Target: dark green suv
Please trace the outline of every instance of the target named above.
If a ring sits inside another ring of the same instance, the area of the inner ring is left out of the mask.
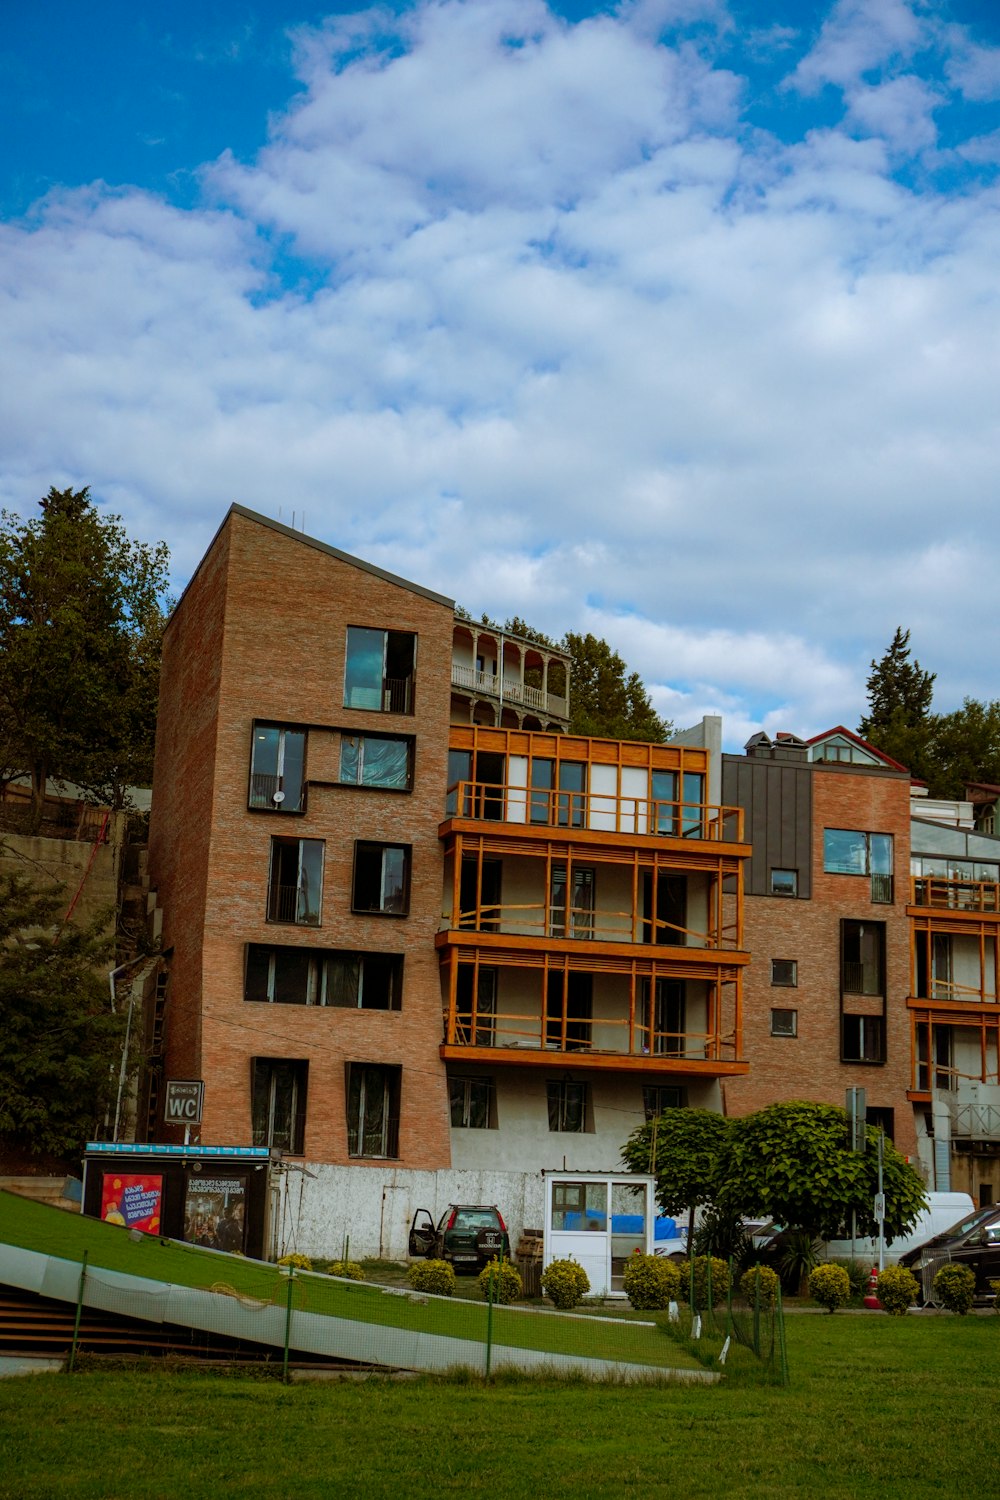
[[[435,1228],[431,1212],[426,1209],[418,1209],[413,1218],[409,1238],[409,1256],[444,1260],[452,1264],[456,1272],[481,1270],[495,1257],[509,1260],[510,1252],[509,1238],[503,1218],[495,1205],[448,1205]]]

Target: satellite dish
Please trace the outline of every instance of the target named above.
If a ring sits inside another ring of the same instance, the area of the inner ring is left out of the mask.
[[[272,796],[272,801],[276,804],[281,804],[285,799],[285,793],[281,790],[276,790]]]

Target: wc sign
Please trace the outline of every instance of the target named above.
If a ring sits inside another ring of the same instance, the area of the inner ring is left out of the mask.
[[[200,1123],[202,1116],[204,1089],[204,1081],[187,1081],[167,1080],[165,1086],[164,1123],[188,1126]]]

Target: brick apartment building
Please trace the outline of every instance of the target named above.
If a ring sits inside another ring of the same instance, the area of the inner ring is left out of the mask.
[[[703,731],[658,746],[569,736],[570,659],[455,613],[454,602],[234,505],[184,593],[165,634],[150,851],[169,963],[164,1077],[205,1080],[201,1144],[270,1147],[283,1161],[273,1212],[306,1250],[339,1249],[347,1232],[357,1253],[399,1254],[414,1207],[451,1201],[501,1201],[516,1229],[539,1220],[541,1170],[616,1171],[620,1146],[634,1126],[668,1103],[722,1107],[721,1083],[747,1073],[742,1036],[744,844],[740,811],[719,806],[719,757]]]

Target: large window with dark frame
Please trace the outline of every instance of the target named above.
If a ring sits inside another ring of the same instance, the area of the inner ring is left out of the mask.
[[[406,791],[411,789],[413,777],[413,741],[409,738],[384,736],[341,734],[340,783],[389,790]]]
[[[411,846],[361,841],[356,841],[352,893],[352,909],[357,912],[376,913],[387,915],[406,915],[409,908],[410,869]]]
[[[549,935],[587,939],[594,937],[595,869],[589,866],[573,865],[568,876],[566,863],[553,863],[551,869]]]
[[[296,1156],[304,1153],[308,1061],[302,1059],[256,1057],[251,1059],[251,1109],[253,1146],[284,1150]]]
[[[589,1089],[586,1083],[569,1080],[548,1080],[546,1086],[549,1132],[572,1133],[585,1133],[592,1129],[589,1120]]]
[[[275,837],[271,839],[271,852],[267,904],[268,921],[302,925],[319,926],[321,919],[324,854],[324,840]]]
[[[477,1129],[496,1129],[495,1085],[492,1077],[467,1077],[451,1076],[449,1081],[450,1118],[452,1128]]]
[[[408,714],[413,712],[416,647],[416,636],[411,632],[354,626],[347,628],[344,704],[348,708]]]
[[[305,762],[306,732],[276,723],[256,722],[253,727],[248,805],[251,809],[290,813],[302,813],[305,809]]]
[[[249,1002],[322,1006],[397,1011],[401,1006],[404,956],[396,954],[248,944],[246,950],[244,999]]]
[[[396,1158],[399,1154],[401,1067],[370,1063],[348,1062],[346,1068],[348,1154],[352,1157]]]
[[[846,1062],[884,1063],[886,1059],[885,1044],[885,1023],[882,1015],[843,1014],[842,1019],[842,1060]]]
[[[824,831],[824,872],[829,873],[863,876],[870,878],[870,900],[887,905],[893,901],[893,836],[888,834],[827,827]]]

